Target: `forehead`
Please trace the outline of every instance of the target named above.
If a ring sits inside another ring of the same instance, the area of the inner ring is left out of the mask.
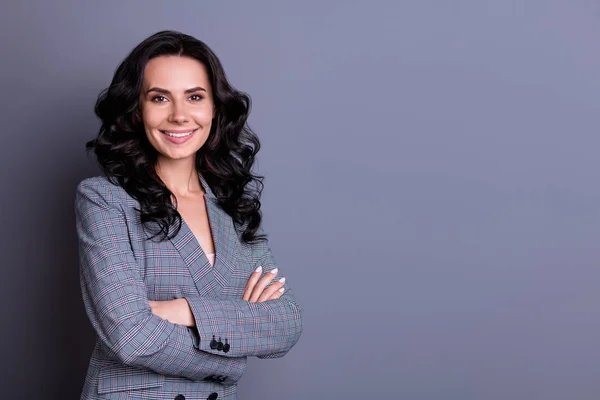
[[[193,58],[177,56],[161,56],[149,60],[144,71],[144,88],[156,86],[173,91],[179,90],[183,91],[192,87],[201,86],[208,90],[210,89],[210,85],[207,71],[205,65]]]

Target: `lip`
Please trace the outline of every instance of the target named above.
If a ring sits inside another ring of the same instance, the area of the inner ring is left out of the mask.
[[[192,129],[180,129],[170,130],[172,129],[165,130],[161,130],[162,133],[168,132],[173,133],[186,133],[191,132],[196,130],[198,128],[194,128]]]
[[[194,129],[192,130],[176,130],[162,131],[161,129],[161,132],[164,136],[165,139],[170,142],[176,144],[182,144],[186,142],[192,138],[195,134],[197,130],[198,129]],[[192,132],[188,135],[183,137],[173,137],[166,134],[165,132],[176,133],[185,133]]]

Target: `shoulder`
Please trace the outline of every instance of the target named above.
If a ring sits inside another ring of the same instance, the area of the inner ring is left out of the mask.
[[[101,206],[123,208],[122,206],[132,200],[125,190],[117,184],[112,182],[104,176],[97,176],[84,179],[77,185],[75,200],[76,206],[79,206],[83,203],[87,203],[91,202]]]
[[[235,229],[238,235],[238,239],[242,248],[252,252],[258,251],[262,251],[268,249],[269,243],[268,236],[261,226],[257,230],[256,235],[262,237],[252,242],[246,242],[242,240],[242,235],[247,225],[241,225],[234,223]]]

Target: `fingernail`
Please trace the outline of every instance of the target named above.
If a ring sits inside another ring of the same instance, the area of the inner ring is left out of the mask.
[[[278,268],[276,268],[272,270],[271,269],[270,273],[275,274],[278,272]]]
[[[279,288],[279,292],[284,293],[285,292],[285,288],[281,288],[280,290]]]
[[[256,268],[255,271],[255,272],[259,273],[257,272],[262,272],[262,266],[260,266]]]
[[[283,283],[287,280],[285,279],[287,278],[283,277],[280,279],[279,280],[280,283]]]

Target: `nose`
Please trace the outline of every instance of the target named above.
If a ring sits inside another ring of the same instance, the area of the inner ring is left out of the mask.
[[[171,112],[169,117],[169,121],[174,123],[183,124],[189,122],[189,117],[185,105],[181,104],[175,101],[174,100]]]

